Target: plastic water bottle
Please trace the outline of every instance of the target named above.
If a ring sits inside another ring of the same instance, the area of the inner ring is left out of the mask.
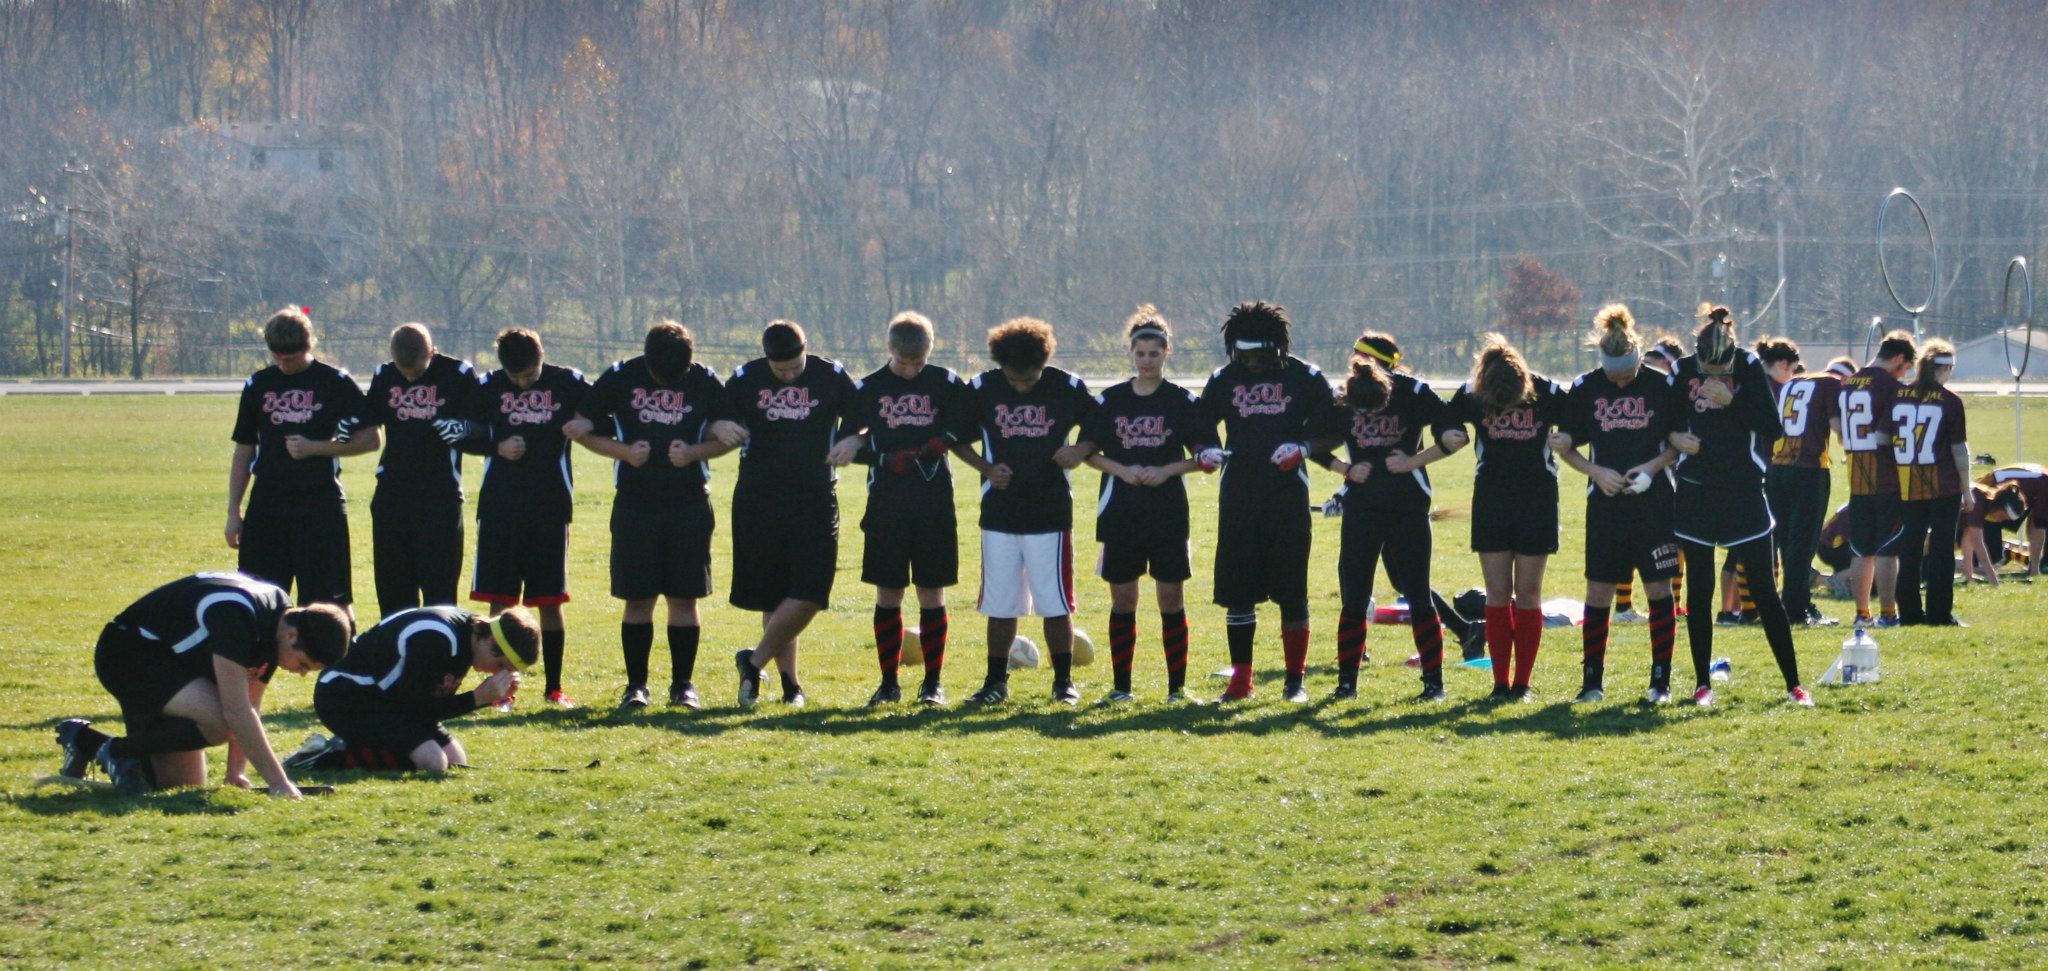
[[[1723,657],[1713,660],[1710,666],[1710,680],[1717,682],[1725,682],[1730,680],[1732,673],[1732,662],[1730,658]]]
[[[1878,644],[1860,625],[1842,644],[1840,682],[1845,685],[1879,681]]]

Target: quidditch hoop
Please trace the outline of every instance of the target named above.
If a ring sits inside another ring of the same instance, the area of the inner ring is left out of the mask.
[[[1750,324],[1754,325],[1766,317],[1784,290],[1787,280],[1781,277],[1776,286],[1762,307],[1756,311],[1750,320]]]
[[[1863,359],[1866,364],[1874,359],[1874,353],[1886,333],[1883,316],[1872,316],[1869,321],[1866,333],[1866,345]]]
[[[2026,373],[2030,360],[2033,332],[2033,294],[2029,267],[2025,256],[2015,256],[2007,264],[2001,296],[2000,312],[2002,344],[2009,373],[2018,382]],[[2015,270],[2017,270],[2023,287],[2023,302],[2019,320],[2013,320],[2011,296]],[[2022,353],[2016,366],[2013,360],[2011,334],[2022,321],[2024,325]]]
[[[1918,200],[1904,187],[1895,187],[1886,197],[1881,207],[1878,223],[1877,249],[1882,278],[1891,297],[1904,313],[1916,318],[1931,306],[1936,284],[1935,239],[1929,218]],[[1902,197],[1910,203],[1921,221],[1929,252],[1929,274],[1925,296],[1917,306],[1910,305],[1901,298],[1890,274],[1885,252],[1885,228],[1889,209],[1895,200]]]

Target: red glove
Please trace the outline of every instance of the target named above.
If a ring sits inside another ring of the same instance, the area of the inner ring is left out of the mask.
[[[936,461],[948,453],[949,447],[946,441],[938,436],[929,439],[918,451],[917,456],[919,460],[927,462]]]
[[[1277,447],[1271,457],[1271,462],[1284,472],[1290,472],[1299,468],[1308,454],[1308,446],[1303,442],[1286,442]]]
[[[919,449],[896,449],[886,454],[883,461],[884,468],[892,474],[907,475],[916,469],[920,453]]]
[[[1226,460],[1226,454],[1223,449],[1216,447],[1210,447],[1202,450],[1197,454],[1196,458],[1200,468],[1206,473],[1213,473],[1222,468]]]

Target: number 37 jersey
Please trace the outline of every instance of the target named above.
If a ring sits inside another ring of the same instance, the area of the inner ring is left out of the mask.
[[[1966,441],[1965,413],[1961,399],[1946,388],[1937,385],[1929,387],[1908,386],[1898,390],[1892,407],[1898,439],[1894,457],[1899,470],[1900,495],[1903,500],[1925,500],[1959,495],[1965,484],[1956,459],[1956,446]]]

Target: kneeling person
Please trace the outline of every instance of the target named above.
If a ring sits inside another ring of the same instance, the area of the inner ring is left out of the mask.
[[[538,657],[540,641],[539,626],[525,610],[515,607],[490,619],[452,606],[415,608],[392,615],[356,639],[343,662],[325,670],[314,688],[314,710],[335,738],[323,745],[309,746],[287,760],[288,768],[416,769],[436,774],[467,763],[466,752],[440,722],[504,700],[516,689],[521,673]],[[471,669],[489,675],[476,688],[459,694],[457,690]]]
[[[279,667],[301,675],[342,661],[348,649],[349,622],[341,607],[325,603],[293,608],[283,588],[238,573],[202,573],[168,583],[136,601],[102,629],[94,657],[97,676],[121,707],[127,735],[113,738],[91,728],[84,718],[60,723],[56,734],[67,755],[60,774],[80,779],[95,760],[118,790],[129,795],[206,782],[204,749],[225,742],[229,747],[225,781],[246,788],[245,764],[252,760],[274,796],[300,797],[270,746],[258,713],[267,683]]]

